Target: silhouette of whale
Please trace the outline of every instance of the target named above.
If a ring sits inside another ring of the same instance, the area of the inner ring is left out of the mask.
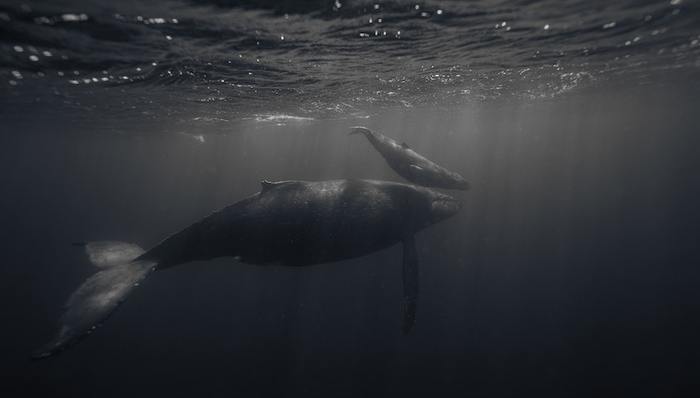
[[[465,190],[469,189],[470,185],[462,176],[443,167],[438,165],[430,160],[414,151],[405,143],[400,144],[394,140],[382,134],[374,132],[364,127],[352,127],[350,134],[363,134],[383,157],[391,168],[398,174],[410,182],[424,186],[448,189]]]
[[[406,334],[414,324],[418,289],[418,264],[414,239],[415,233],[458,212],[462,205],[452,197],[430,189],[402,183],[368,180],[331,180],[314,182],[300,181],[263,182],[261,191],[210,215],[167,238],[147,252],[130,243],[108,241],[83,243],[90,262],[102,269],[87,279],[69,298],[56,338],[35,354],[35,358],[48,357],[75,343],[90,333],[106,319],[141,281],[152,272],[188,262],[223,257],[232,257],[244,263],[301,266],[337,261],[365,255],[401,242],[403,246],[403,329]]]

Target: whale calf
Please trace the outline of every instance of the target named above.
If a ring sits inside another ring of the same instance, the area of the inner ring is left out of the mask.
[[[438,165],[432,161],[414,151],[405,143],[400,144],[396,141],[382,134],[370,130],[364,127],[357,126],[351,128],[350,134],[363,134],[383,157],[391,168],[398,174],[407,180],[414,183],[424,186],[448,189],[465,190],[469,189],[470,185],[462,176],[443,167]]]
[[[188,262],[223,257],[232,257],[244,263],[301,266],[337,261],[365,255],[399,243],[403,243],[403,288],[402,319],[403,329],[406,334],[414,324],[418,289],[418,264],[414,239],[415,233],[457,213],[462,204],[449,196],[424,187],[392,182],[368,180],[331,180],[318,182],[300,181],[263,182],[261,191],[210,215],[167,238],[147,252],[133,244],[115,241],[83,242],[90,261],[101,270],[88,278],[69,298],[56,339],[34,354],[34,358],[43,358],[59,352],[89,334],[106,319],[138,284],[153,271],[165,269]]]

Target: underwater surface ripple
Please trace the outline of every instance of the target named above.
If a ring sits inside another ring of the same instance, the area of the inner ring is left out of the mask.
[[[198,107],[198,114],[212,118],[249,117],[262,112],[285,112],[304,117],[358,116],[386,106],[446,105],[500,98],[550,98],[580,87],[617,82],[647,83],[660,73],[696,75],[700,62],[700,5],[690,1],[502,1],[389,1],[308,1],[304,2],[167,0],[134,3],[71,0],[47,4],[43,2],[4,2],[0,7],[0,87],[5,105],[40,100],[89,110],[91,106],[74,99],[88,92],[104,96],[130,94],[130,102],[111,101],[110,110],[138,108],[140,112],[176,115],[185,107]]]

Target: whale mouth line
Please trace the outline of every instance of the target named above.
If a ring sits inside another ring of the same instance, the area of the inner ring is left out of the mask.
[[[444,195],[433,199],[431,205],[431,211],[434,222],[435,221],[443,220],[452,216],[459,212],[463,206],[462,202],[450,196]]]
[[[433,200],[433,204],[449,206],[457,206],[461,207],[463,203],[459,200],[451,197],[447,198],[441,198]]]
[[[471,184],[467,181],[465,179],[461,178],[458,183],[458,188],[464,190],[470,190],[471,188]]]

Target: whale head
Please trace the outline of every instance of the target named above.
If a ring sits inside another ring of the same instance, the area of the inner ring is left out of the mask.
[[[452,172],[451,174],[452,186],[454,189],[463,190],[468,190],[470,189],[470,185],[468,181],[458,173]]]
[[[432,224],[436,223],[453,216],[460,211],[463,205],[460,201],[448,195],[435,191],[431,190],[429,196],[430,207],[429,214],[429,223]]]

